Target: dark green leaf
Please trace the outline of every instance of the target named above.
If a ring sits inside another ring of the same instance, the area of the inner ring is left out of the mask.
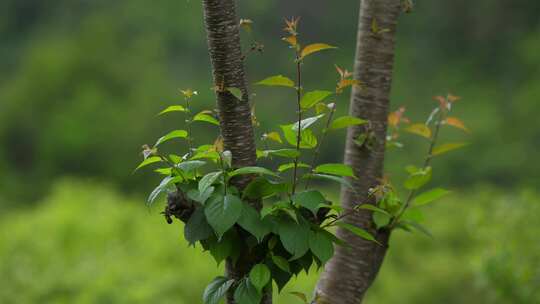
[[[190,245],[194,245],[198,241],[206,239],[213,235],[213,230],[209,225],[204,214],[203,208],[197,208],[193,213],[186,224],[184,228],[184,236],[186,240]]]
[[[247,231],[257,238],[259,242],[268,234],[271,232],[272,228],[271,224],[267,219],[262,219],[258,211],[252,207],[248,205],[244,205],[243,208],[241,217],[238,220],[238,224]]]
[[[288,164],[283,164],[278,167],[278,171],[281,172],[283,172],[294,168],[295,164],[293,163],[286,163]],[[298,168],[309,168],[311,167],[307,164],[303,163],[298,163]]]
[[[270,282],[271,276],[270,270],[268,268],[265,264],[256,264],[251,270],[249,274],[249,279],[253,286],[260,292],[261,292],[266,285]]]
[[[266,155],[274,156],[278,156],[286,158],[294,158],[300,155],[300,152],[294,149],[281,149],[277,150],[267,150],[262,152]]]
[[[235,224],[242,214],[243,204],[239,197],[229,194],[224,197],[220,195],[213,195],[209,200],[205,208],[205,214],[209,223],[220,238],[230,228]]]
[[[253,166],[249,167],[243,167],[235,170],[230,173],[229,176],[232,177],[236,175],[249,174],[260,174],[273,176],[276,177],[280,177],[277,174],[265,168],[261,167],[258,167]]]
[[[246,187],[243,192],[243,197],[252,198],[250,199],[260,198],[264,198],[269,197],[276,194],[277,186],[266,179],[262,177],[257,177],[250,182]]]
[[[329,127],[332,130],[344,128],[354,125],[360,125],[365,124],[368,122],[367,121],[356,117],[350,116],[344,116],[334,119]]]
[[[294,256],[290,260],[298,259],[303,256],[309,249],[309,225],[305,225],[289,220],[282,219],[279,223],[278,229],[281,242],[286,250]]]
[[[350,166],[343,164],[338,163],[334,164],[324,164],[317,166],[314,170],[314,172],[319,173],[335,175],[340,176],[355,177],[353,170]]]
[[[197,169],[206,164],[206,162],[198,160],[188,160],[190,161],[185,161],[178,164],[177,167],[179,169],[183,171],[184,172],[188,173],[192,171]]]
[[[159,195],[160,194],[167,191],[169,187],[175,183],[179,182],[183,179],[181,177],[177,176],[173,177],[169,176],[163,179],[157,187],[153,190],[149,196],[147,201],[148,205],[151,205]]]
[[[280,256],[274,255],[272,255],[272,262],[282,270],[289,273],[290,272],[290,268],[289,263],[286,259]]]
[[[425,205],[431,203],[436,200],[449,194],[452,192],[442,188],[437,188],[430,190],[423,193],[419,195],[414,199],[413,204],[416,206],[420,206]]]
[[[310,210],[314,214],[316,214],[318,209],[319,209],[321,204],[325,204],[326,200],[324,196],[319,191],[313,190],[310,190],[302,192],[297,193],[291,198],[296,205],[304,207]]]
[[[187,193],[188,198],[192,200],[200,203],[204,205],[206,201],[211,195],[214,191],[216,189],[213,187],[209,187],[205,190],[206,191],[202,193],[197,189],[190,189]]]
[[[309,246],[314,255],[324,264],[333,256],[334,250],[332,240],[327,237],[326,234],[318,232],[312,231],[311,230],[309,240]]]
[[[308,109],[320,102],[322,101],[333,94],[334,93],[330,91],[314,90],[316,91],[311,91],[304,94],[301,99],[300,104],[302,109]]]
[[[234,296],[235,303],[240,304],[260,304],[262,296],[252,284],[249,280],[245,279],[238,285],[235,291]]]
[[[308,179],[321,179],[330,180],[336,182],[337,182],[349,188],[353,189],[353,188],[352,184],[348,182],[345,178],[339,177],[333,175],[321,174],[306,174],[302,177]]]
[[[220,300],[224,297],[229,288],[233,285],[234,281],[233,279],[228,279],[224,277],[220,276],[214,279],[206,288],[203,295],[203,304],[219,304]]]
[[[159,138],[155,145],[153,146],[157,146],[169,140],[176,138],[187,138],[188,134],[188,132],[184,130],[174,130],[163,136]]]
[[[200,179],[198,186],[199,193],[205,193],[210,186],[218,179],[222,175],[222,171],[216,171],[207,174]]]

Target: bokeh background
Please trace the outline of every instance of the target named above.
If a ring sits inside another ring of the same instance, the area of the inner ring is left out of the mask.
[[[95,0],[1,0],[0,11],[0,303],[199,303],[203,287],[220,271],[209,256],[186,246],[180,224],[167,225],[159,214],[163,201],[148,209],[144,198],[160,180],[150,172],[130,173],[141,159],[140,147],[182,124],[182,116],[155,117],[157,112],[182,100],[177,89],[190,88],[200,91],[194,102],[197,109],[212,108],[214,101],[200,0],[115,1]],[[464,139],[471,143],[467,148],[435,160],[434,183],[452,189],[454,194],[440,203],[426,208],[425,226],[430,227],[435,239],[398,232],[393,235],[390,254],[365,303],[540,303],[540,192],[540,119],[540,2],[526,0],[417,1],[414,13],[400,18],[392,107],[406,106],[409,118],[423,121],[435,104],[431,96],[449,93],[462,96],[455,110],[472,131],[469,135],[448,131],[443,137]],[[255,21],[252,35],[242,34],[246,47],[253,38],[266,46],[263,54],[250,56],[246,62],[250,83],[275,74],[293,74],[291,54],[280,39],[283,17],[301,16],[301,37],[307,42],[324,42],[339,46],[338,51],[328,52],[306,62],[306,88],[333,88],[337,77],[333,64],[352,69],[359,1],[277,1],[238,1],[239,16]],[[258,135],[279,123],[293,122],[292,97],[281,91],[253,88],[258,117],[261,123]],[[386,171],[399,185],[406,164],[418,162],[426,144],[406,136],[404,149],[389,152]],[[342,161],[344,132],[327,141],[322,153],[325,161]],[[299,277],[287,290],[311,291],[316,275]],[[203,126],[197,130],[197,141],[211,140],[218,130]],[[297,303],[286,291],[277,297],[277,303]],[[346,112],[348,96],[336,100],[340,112]],[[338,189],[330,186],[326,192],[337,198]],[[186,149],[179,144],[170,149]]]

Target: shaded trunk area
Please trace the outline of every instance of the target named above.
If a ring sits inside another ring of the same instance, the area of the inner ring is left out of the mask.
[[[256,150],[251,117],[251,111],[248,94],[239,33],[239,22],[237,18],[234,0],[203,0],[205,29],[206,27],[208,45],[217,100],[217,106],[219,113],[221,134],[224,141],[224,149],[232,152],[232,167],[256,166]],[[228,259],[226,265],[226,277],[237,279],[243,278],[249,271],[257,257],[249,256],[247,244],[242,250],[242,257],[236,264]],[[250,176],[245,176],[231,181],[235,186],[241,189],[249,182]],[[242,92],[242,101],[237,98],[226,89],[235,88]],[[231,304],[235,303],[232,290],[227,295],[227,303]],[[271,303],[271,293],[266,293],[263,298],[263,303]],[[258,207],[257,202],[253,203]]]
[[[356,54],[354,68],[354,78],[361,81],[361,87],[353,88],[350,103],[350,115],[371,121],[368,125],[349,127],[347,135],[344,162],[353,167],[357,180],[349,179],[355,189],[342,188],[341,198],[342,206],[349,211],[359,204],[369,202],[368,194],[369,189],[378,185],[383,174],[387,121],[394,57],[394,50],[397,21],[402,9],[400,0],[361,0]],[[371,211],[361,210],[345,218],[346,222],[364,228],[376,236],[382,246],[355,236],[346,230],[338,229],[337,236],[349,244],[350,248],[338,247],[334,256],[327,264],[316,289],[316,296],[321,299],[320,303],[359,304],[378,273],[388,247],[389,231],[377,231],[372,221]],[[359,145],[354,141],[363,134],[368,135],[371,145]]]

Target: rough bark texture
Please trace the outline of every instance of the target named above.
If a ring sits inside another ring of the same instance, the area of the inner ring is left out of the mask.
[[[256,150],[253,129],[251,119],[251,111],[248,94],[239,34],[239,22],[237,18],[234,0],[203,0],[205,25],[210,56],[213,69],[213,77],[216,90],[217,106],[219,113],[221,133],[224,140],[224,149],[232,152],[232,167],[256,166]],[[249,261],[255,258],[247,257],[235,264],[228,260],[226,264],[226,273],[228,277],[238,279],[244,277],[251,267]],[[241,178],[233,180],[234,185],[241,189],[251,180],[248,175]],[[238,99],[226,89],[231,87],[241,90],[243,96],[242,101]],[[227,303],[234,304],[233,293],[229,292],[227,296]],[[262,303],[271,303],[271,294],[266,293]]]
[[[362,82],[362,88],[353,88],[350,104],[350,115],[371,121],[370,127],[351,127],[348,131],[345,150],[344,162],[353,167],[358,179],[349,181],[355,186],[355,193],[346,187],[342,189],[341,201],[344,208],[350,211],[356,204],[368,202],[368,192],[370,188],[379,185],[383,170],[387,121],[394,57],[394,49],[397,20],[401,12],[401,0],[362,0],[361,2],[354,73],[354,77]],[[375,231],[370,211],[363,210],[359,212],[354,212],[352,216],[346,217],[345,221],[363,228],[373,233],[383,246],[361,239],[342,229],[337,230],[337,236],[349,243],[351,248],[338,247],[335,256],[328,262],[317,286],[316,293],[320,303],[357,304],[361,302],[366,292],[376,277],[384,258],[388,245],[389,231]],[[365,146],[358,146],[353,140],[365,132],[366,128],[370,128],[374,135],[375,142],[371,149]],[[379,30],[388,29],[378,34],[373,32],[372,27],[374,18]]]

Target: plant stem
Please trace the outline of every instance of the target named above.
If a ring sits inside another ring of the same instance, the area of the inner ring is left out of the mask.
[[[188,152],[188,156],[192,156],[191,155],[193,151],[192,132],[192,130],[191,125],[193,120],[193,116],[190,107],[190,101],[189,103],[190,98],[188,96],[186,99],[185,97],[186,105],[186,112],[188,117],[186,122],[188,131],[188,135],[187,140],[189,150]]]
[[[432,157],[432,153],[438,138],[440,131],[440,127],[442,122],[445,118],[445,114],[446,112],[441,109],[438,114],[438,117],[435,123],[436,124],[435,128],[425,160],[423,165],[422,170],[425,170],[430,164]],[[409,194],[404,205],[399,212],[393,219],[390,225],[391,230],[395,226],[403,215],[404,213],[409,207],[417,191],[414,189],[409,192]]]
[[[297,152],[300,152],[301,133],[301,129],[302,111],[300,102],[302,97],[301,72],[301,61],[298,50],[296,53],[296,68],[297,80],[296,84],[298,117],[298,124],[296,148]],[[295,157],[294,164],[294,168],[292,186],[292,195],[294,195],[296,190],[297,183],[298,165],[300,155]]]
[[[320,141],[319,142],[314,153],[313,158],[311,162],[311,165],[312,171],[314,166],[315,166],[319,156],[320,152],[320,148],[325,138],[329,127],[336,109],[336,108],[335,104],[332,108],[330,113],[326,122],[326,124],[322,132]],[[312,179],[308,179],[305,186],[305,189],[307,189],[311,180]]]

